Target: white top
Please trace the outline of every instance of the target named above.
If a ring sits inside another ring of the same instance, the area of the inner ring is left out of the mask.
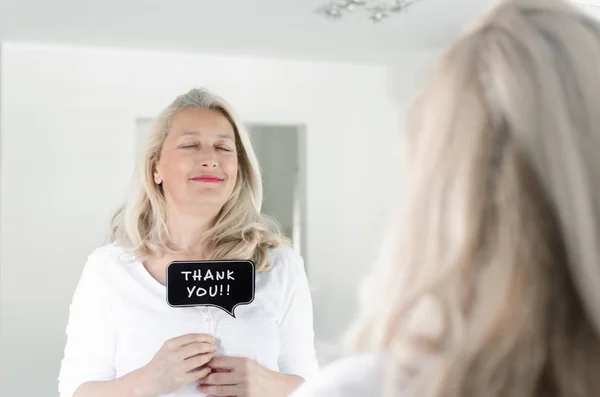
[[[111,244],[97,249],[88,258],[71,302],[66,330],[67,341],[58,379],[60,397],[70,397],[83,382],[112,380],[141,367],[149,362],[167,339],[190,333],[206,333],[214,335],[217,348],[215,355],[246,357],[254,360],[270,370],[297,375],[307,379],[318,370],[314,341],[312,302],[302,258],[290,248],[282,247],[269,251],[269,257],[274,263],[269,271],[256,273],[255,299],[251,304],[237,306],[235,319],[217,307],[199,307],[173,308],[166,301],[166,288],[152,277],[138,259],[115,244]],[[204,397],[192,384],[165,396],[172,397]]]
[[[303,384],[294,392],[288,397],[383,397],[383,378],[384,356],[377,354],[364,354],[341,359],[328,365],[321,370],[318,375]]]

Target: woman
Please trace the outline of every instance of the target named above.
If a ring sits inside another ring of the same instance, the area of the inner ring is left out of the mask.
[[[213,396],[286,396],[317,368],[313,341],[312,304],[302,260],[260,213],[262,190],[258,164],[246,130],[225,101],[206,90],[195,89],[179,97],[158,117],[139,167],[134,186],[126,202],[113,219],[112,244],[96,249],[89,257],[72,300],[67,328],[67,342],[59,376],[60,397],[127,396],[147,396],[194,397],[209,394]],[[236,318],[215,307],[172,308],[165,300],[166,266],[174,260],[253,259],[256,271],[254,302],[236,308]]]
[[[600,24],[561,0],[517,0],[501,3],[447,51],[412,117],[406,142],[406,174],[405,199],[387,248],[363,293],[363,311],[351,335],[355,355],[336,363],[292,394],[296,397],[320,396],[511,397],[568,397],[600,396],[600,159],[600,113],[597,108],[600,95]]]

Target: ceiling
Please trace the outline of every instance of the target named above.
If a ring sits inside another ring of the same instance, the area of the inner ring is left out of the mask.
[[[402,61],[408,52],[437,50],[445,45],[457,35],[465,24],[485,10],[495,0],[421,0],[403,14],[397,15],[379,24],[373,24],[364,14],[352,15],[346,19],[330,21],[314,12],[329,0],[36,0],[0,0],[0,40],[36,42],[199,52],[363,63],[397,63]]]
[[[364,14],[352,15],[346,19],[329,21],[314,11],[329,0],[102,0],[98,1],[80,0],[0,0],[0,40],[75,44],[101,46],[201,52],[363,63],[384,63],[401,61],[408,50],[437,50],[458,34],[463,24],[484,10],[488,0],[422,0],[413,6],[404,14],[397,15],[379,24],[373,24]]]

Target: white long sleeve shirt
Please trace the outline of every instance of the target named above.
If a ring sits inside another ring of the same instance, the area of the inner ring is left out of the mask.
[[[352,356],[340,359],[331,363],[323,368],[318,374],[303,384],[292,393],[290,397],[383,397],[384,368],[384,356],[377,354],[364,354],[362,355]]]
[[[281,247],[270,251],[269,255],[274,265],[269,271],[256,273],[255,299],[251,304],[237,306],[235,319],[217,307],[199,307],[173,308],[166,301],[166,288],[152,277],[138,259],[113,243],[97,249],[88,257],[69,309],[69,320],[66,328],[67,342],[58,378],[60,397],[72,397],[76,389],[85,382],[113,380],[149,363],[166,340],[189,333],[206,333],[214,336],[217,347],[216,355],[246,357],[254,360],[268,369],[287,374],[297,375],[307,379],[317,371],[317,361],[314,346],[313,315],[312,302],[302,258],[289,248]],[[204,395],[196,389],[194,383],[164,397],[199,397]]]

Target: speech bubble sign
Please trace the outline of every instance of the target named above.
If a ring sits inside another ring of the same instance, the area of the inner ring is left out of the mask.
[[[167,293],[167,303],[173,307],[210,306],[218,307],[235,318],[234,310],[239,305],[249,304],[254,300],[255,288],[255,267],[253,262],[249,260],[213,260],[209,261],[173,261],[167,267],[166,281]]]

